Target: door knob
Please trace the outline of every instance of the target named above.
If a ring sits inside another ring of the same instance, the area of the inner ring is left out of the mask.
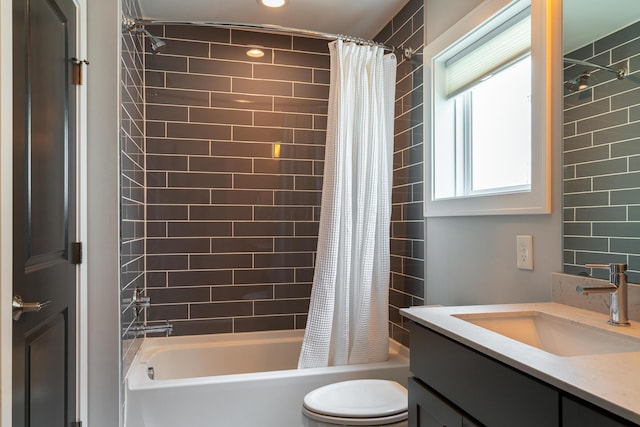
[[[24,302],[19,295],[15,295],[13,298],[12,304],[13,320],[19,320],[23,313],[33,312],[37,312],[51,303],[51,301],[28,303]]]

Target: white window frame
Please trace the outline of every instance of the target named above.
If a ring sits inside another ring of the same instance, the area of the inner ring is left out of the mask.
[[[425,156],[425,194],[424,213],[426,217],[483,215],[542,214],[551,213],[551,149],[553,130],[556,121],[553,116],[555,112],[553,89],[558,90],[553,78],[557,73],[553,72],[552,64],[558,64],[554,57],[561,55],[561,34],[559,20],[561,16],[561,6],[554,5],[554,0],[486,0],[432,42],[425,46],[425,82],[427,86],[425,104],[426,143]],[[461,197],[436,199],[434,192],[433,162],[437,159],[447,167],[455,167],[453,156],[438,155],[444,141],[453,141],[453,137],[442,132],[448,132],[446,123],[452,115],[445,102],[443,75],[444,59],[441,54],[447,51],[447,58],[456,54],[450,49],[454,44],[460,50],[481,38],[492,29],[481,25],[498,14],[514,15],[531,6],[532,108],[531,191],[491,194],[477,194]],[[440,145],[435,143],[436,134]]]

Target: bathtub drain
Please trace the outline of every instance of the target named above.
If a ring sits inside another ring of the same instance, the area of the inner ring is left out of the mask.
[[[147,371],[149,379],[154,380],[155,375],[154,368],[152,367],[148,367]]]

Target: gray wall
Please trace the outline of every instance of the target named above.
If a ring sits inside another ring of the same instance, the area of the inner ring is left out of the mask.
[[[150,323],[170,320],[176,335],[305,328],[318,234],[329,86],[329,54],[326,40],[214,28],[181,26],[161,26],[149,29],[162,37],[168,45],[161,55],[146,54],[146,118],[147,246],[146,261],[147,293],[153,303],[146,316]],[[263,46],[264,57],[251,59],[245,52],[253,45]],[[280,157],[274,156],[274,144],[280,144]]]
[[[87,333],[87,414],[88,418],[81,421],[93,427],[111,427],[120,425],[121,405],[120,345],[121,335],[120,324],[119,251],[119,208],[120,204],[118,188],[120,180],[118,161],[119,156],[120,72],[119,50],[121,27],[121,10],[119,1],[87,0],[87,50],[90,63],[86,74],[87,94],[87,124],[88,134],[86,150],[87,180],[86,196],[87,242],[86,249],[87,293],[86,297]]]
[[[574,274],[587,271],[582,265],[586,263],[626,263],[629,267],[628,277],[631,282],[640,283],[640,21],[566,55],[570,57],[616,68],[623,67],[629,71],[629,76],[619,82],[613,74],[602,70],[594,71],[589,79],[591,87],[579,92],[565,94],[564,115],[564,207],[564,272]],[[584,66],[570,66],[565,69],[565,80],[574,78],[584,70]],[[595,277],[608,278],[607,271],[593,270]]]
[[[453,3],[449,0],[424,0],[425,6],[426,34],[426,43],[428,44],[444,32],[451,26],[481,3],[484,0],[457,0]]]
[[[551,300],[550,273],[561,269],[562,204],[561,191],[561,140],[553,142],[552,153],[552,215],[454,217],[426,219],[426,303],[449,305],[542,301]],[[478,0],[455,1],[456,8],[451,7],[452,2],[444,0],[426,0],[427,43],[433,40],[459,19],[479,4]],[[533,235],[534,257],[534,271],[525,271],[516,269],[516,237],[519,233]]]

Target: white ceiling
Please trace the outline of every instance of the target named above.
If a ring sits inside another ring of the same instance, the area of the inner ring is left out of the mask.
[[[631,23],[640,20],[640,0],[563,0],[563,34],[564,52],[567,53],[627,26]]]
[[[289,0],[285,8],[273,9],[259,5],[257,0],[139,0],[144,18],[163,20],[196,21],[211,21],[277,25],[295,28],[355,36],[369,39],[375,36],[409,0]]]

